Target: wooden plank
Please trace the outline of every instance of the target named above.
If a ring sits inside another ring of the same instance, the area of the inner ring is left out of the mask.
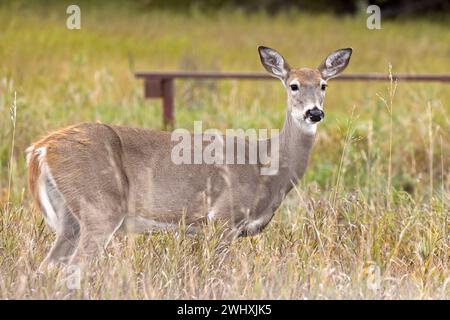
[[[211,71],[201,72],[175,71],[165,72],[154,71],[156,72],[139,72],[135,73],[135,77],[155,80],[172,79],[177,78],[184,79],[188,78],[197,79],[227,79],[268,80],[277,79],[266,73],[246,72],[215,72]],[[393,79],[401,81],[425,81],[450,82],[450,73],[444,74],[393,74]],[[343,74],[332,80],[355,81],[390,81],[390,75],[378,73],[351,73],[349,74]]]
[[[146,98],[158,98],[163,96],[162,83],[161,79],[156,79],[146,78],[145,83],[144,94]]]

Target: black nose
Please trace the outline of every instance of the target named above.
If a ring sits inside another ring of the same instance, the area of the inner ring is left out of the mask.
[[[321,121],[324,117],[324,112],[318,108],[316,107],[313,108],[306,111],[306,117],[310,119],[313,122],[317,122]]]

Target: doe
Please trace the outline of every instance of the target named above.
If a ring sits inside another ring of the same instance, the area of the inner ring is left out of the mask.
[[[224,221],[228,238],[257,234],[267,225],[287,194],[304,174],[315,138],[317,125],[324,117],[323,104],[328,79],[335,77],[345,69],[349,62],[352,52],[350,48],[340,49],[331,53],[317,69],[303,68],[291,68],[284,58],[275,49],[259,46],[258,50],[262,64],[271,75],[280,79],[286,89],[287,97],[286,118],[282,129],[276,138],[279,145],[279,169],[274,175],[260,175],[261,164],[174,164],[171,160],[171,151],[175,144],[168,132],[95,123],[80,124],[55,131],[30,146],[27,150],[27,161],[29,168],[29,188],[37,206],[42,212],[46,222],[56,234],[56,239],[49,253],[41,265],[41,269],[50,264],[62,263],[77,264],[103,250],[117,231],[134,232],[162,229],[175,229],[183,220],[189,230],[195,231],[210,220]],[[270,137],[267,141],[269,148],[274,138]],[[235,143],[249,144],[247,140]]]

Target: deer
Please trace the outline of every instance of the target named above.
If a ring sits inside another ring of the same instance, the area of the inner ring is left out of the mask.
[[[280,53],[269,47],[259,46],[258,50],[261,63],[268,73],[282,81],[287,95],[287,105],[284,124],[276,138],[279,145],[279,168],[275,174],[261,175],[259,170],[263,164],[174,164],[171,160],[171,150],[174,145],[170,132],[96,123],[82,123],[54,131],[31,145],[26,151],[27,156],[29,189],[36,207],[42,212],[45,222],[55,234],[55,241],[41,265],[40,270],[53,265],[77,265],[101,253],[116,233],[139,233],[160,230],[178,230],[181,220],[194,233],[212,221],[222,221],[226,226],[226,239],[257,235],[267,226],[284,199],[305,173],[316,136],[317,126],[324,118],[324,99],[328,80],[338,76],[348,65],[352,52],[350,47],[331,52],[317,68],[292,68]],[[270,137],[268,141],[269,149],[275,138]]]

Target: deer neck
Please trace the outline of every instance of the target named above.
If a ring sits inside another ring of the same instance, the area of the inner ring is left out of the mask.
[[[289,111],[287,111],[285,122],[282,130],[280,134],[280,174],[289,180],[288,183],[296,183],[305,173],[309,158],[315,139],[316,134],[315,129],[310,127],[311,125],[303,123],[301,124],[295,123],[295,121],[292,117]]]
[[[308,164],[309,158],[315,139],[315,128],[305,123],[296,123],[288,109],[286,116],[284,125],[279,135],[279,170],[277,175],[272,176],[270,183],[275,184],[281,190],[283,194],[287,194],[304,174]]]

